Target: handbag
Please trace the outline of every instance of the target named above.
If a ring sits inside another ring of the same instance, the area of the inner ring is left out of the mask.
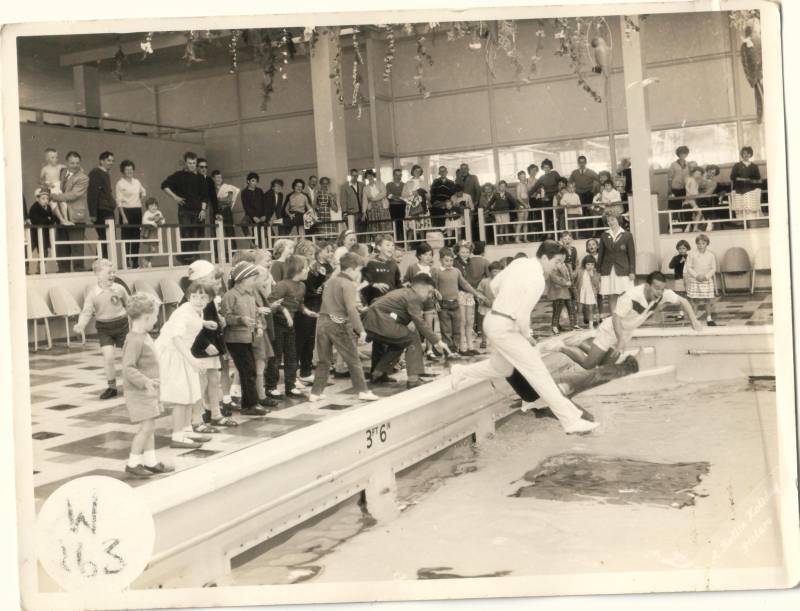
[[[318,219],[314,211],[310,209],[303,214],[303,225],[306,230],[311,229],[316,223]]]

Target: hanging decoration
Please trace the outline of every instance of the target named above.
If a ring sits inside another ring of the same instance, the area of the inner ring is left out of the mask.
[[[472,50],[480,50],[482,47],[482,40],[484,37],[484,26],[483,22],[479,22],[478,26],[472,28],[472,38],[469,44],[469,48]]]
[[[357,112],[357,118],[360,119],[362,114],[362,102],[366,100],[361,92],[361,88],[363,80],[360,70],[360,66],[364,63],[359,47],[358,29],[354,28],[352,36],[352,44],[354,55],[352,73],[353,91],[352,104],[356,106]]]
[[[197,33],[194,31],[189,31],[187,35],[187,40],[183,57],[182,58],[188,67],[196,63],[206,61],[202,58],[197,57],[196,51]]]
[[[230,65],[229,72],[232,74],[238,72],[239,68],[238,63],[238,52],[239,40],[241,36],[241,30],[233,30],[230,41],[228,45],[228,49],[230,60]]]
[[[458,39],[462,38],[470,33],[470,30],[468,26],[465,22],[452,22],[449,27],[447,33],[447,37],[448,43]]]
[[[612,46],[613,42],[611,30],[606,20],[602,17],[594,28],[594,36],[591,37],[591,41],[587,46],[587,53],[593,65],[592,72],[602,75],[608,79],[612,56]],[[587,28],[586,36],[587,42],[592,32],[592,25],[591,21]],[[606,32],[602,32],[601,27],[605,28]]]
[[[269,31],[265,29],[250,29],[241,33],[242,37],[251,48],[253,54],[253,58],[262,72],[262,95],[261,110],[266,111],[269,101],[274,89],[274,80],[276,69],[277,58],[273,46]]]
[[[153,54],[153,45],[152,47],[153,32],[147,32],[146,36],[144,41],[140,43],[140,47],[143,53],[142,60],[145,60],[149,55]]]
[[[542,51],[544,47],[545,35],[544,22],[540,20],[536,24],[540,27],[535,31],[536,43],[536,47],[533,56],[531,57],[528,69],[528,74],[532,76],[538,73],[538,65],[542,58]]]
[[[410,36],[415,34],[415,29],[414,24],[410,23],[404,23],[402,27],[403,33],[406,35]]]
[[[309,48],[309,54],[312,58],[314,56],[316,45],[318,41],[319,37],[319,30],[315,27],[311,26],[304,29],[304,40],[308,42]]]
[[[559,49],[554,53],[558,56],[566,57],[570,63],[570,67],[577,79],[578,85],[598,103],[602,103],[602,98],[585,79],[581,56],[590,24],[581,18],[557,18],[558,30],[554,36],[560,45]]]
[[[634,22],[630,16],[626,15],[623,17],[624,33],[626,40],[630,40],[632,35],[634,32],[639,33],[641,28]]]
[[[126,58],[125,54],[120,46],[114,56],[115,67],[112,73],[117,80],[122,81],[124,74],[124,65]]]
[[[730,17],[732,26],[739,30],[741,38],[740,52],[742,65],[747,81],[754,90],[757,119],[759,123],[763,123],[763,109],[764,97],[761,30],[759,10],[748,10],[746,11],[732,11]]]
[[[383,80],[389,82],[391,78],[391,74],[393,67],[394,60],[396,52],[396,39],[393,27],[389,25],[384,26],[386,31],[386,52],[384,58],[384,63]]]
[[[333,39],[335,50],[332,69],[330,77],[334,82],[337,98],[340,104],[344,104],[342,85],[342,70],[341,65],[342,53],[340,41],[340,32],[339,28],[334,28],[329,31],[329,36]]]
[[[517,25],[515,21],[511,20],[504,20],[498,22],[497,46],[503,50],[514,67],[516,80],[520,80],[524,82],[529,82],[529,77],[530,71],[525,68],[520,59],[517,47]]]
[[[278,68],[282,80],[286,80],[289,76],[285,71],[285,66],[288,65],[289,61],[294,58],[296,51],[296,47],[290,32],[285,28],[281,31],[280,46],[281,62]]]
[[[425,64],[432,66],[434,62],[433,58],[426,49],[425,44],[425,37],[420,33],[416,34],[417,49],[415,57],[416,61],[416,73],[414,77],[419,92],[423,98],[428,98],[430,93],[425,86],[423,81]]]

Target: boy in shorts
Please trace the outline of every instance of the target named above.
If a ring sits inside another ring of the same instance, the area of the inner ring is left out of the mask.
[[[78,321],[74,328],[75,333],[82,334],[93,316],[96,321],[96,327],[104,362],[104,368],[108,385],[100,396],[101,401],[117,396],[115,361],[115,347],[122,348],[129,330],[126,308],[128,294],[120,284],[114,282],[115,271],[111,262],[106,259],[98,259],[93,264],[93,270],[97,278],[97,284],[88,288],[85,295],[84,305]]]

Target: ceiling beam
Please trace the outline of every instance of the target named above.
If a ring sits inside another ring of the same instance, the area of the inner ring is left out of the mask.
[[[60,66],[65,67],[91,63],[114,58],[120,47],[126,56],[142,53],[140,41],[128,41],[120,44],[81,51],[60,55]],[[161,49],[186,45],[187,36],[181,33],[162,36],[153,36],[152,45],[154,51]]]
[[[142,52],[140,41],[128,41],[117,45],[113,45],[65,54],[60,56],[60,67],[67,67],[94,63],[105,60],[113,59],[120,48],[126,56],[132,56]],[[187,42],[187,37],[185,33],[165,34],[156,33],[153,37],[151,45],[154,51],[167,48],[184,46]],[[222,38],[230,35],[228,31],[224,34],[212,32],[210,39]],[[341,35],[345,36],[353,34],[353,28],[341,28]],[[293,37],[294,43],[298,45],[306,41],[301,37]],[[198,42],[209,40],[206,36],[198,38]],[[280,41],[273,41],[273,46],[277,46]],[[362,30],[373,28],[361,26]]]

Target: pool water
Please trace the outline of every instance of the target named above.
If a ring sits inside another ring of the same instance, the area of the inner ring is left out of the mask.
[[[646,390],[626,391],[624,379],[614,382],[616,394],[582,394],[576,398],[602,424],[594,434],[582,437],[566,436],[554,419],[536,417],[535,412],[517,413],[498,425],[496,436],[477,447],[464,441],[398,476],[400,517],[388,523],[375,523],[355,501],[245,558],[218,585],[239,585],[427,579],[506,575],[523,576],[625,571],[778,567],[783,564],[778,517],[776,414],[775,387],[744,380],[688,384],[663,379]],[[696,587],[714,587],[706,581]]]

